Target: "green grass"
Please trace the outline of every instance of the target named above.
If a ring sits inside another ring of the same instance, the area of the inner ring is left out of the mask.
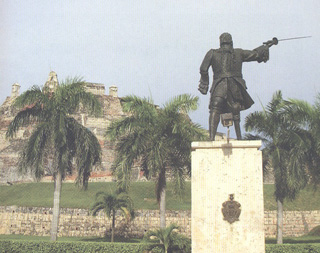
[[[13,205],[29,207],[52,207],[53,203],[53,197],[54,183],[25,183],[8,186],[4,185],[0,186],[0,206],[9,206]],[[96,192],[103,191],[110,192],[116,190],[116,183],[112,182],[98,182],[96,183],[89,183],[88,190],[82,190],[72,183],[63,183],[61,195],[60,207],[65,208],[90,208],[94,200]],[[155,195],[155,184],[152,182],[137,182],[132,184],[132,187],[130,193],[134,203],[135,209],[158,209],[158,206]],[[178,210],[189,210],[191,206],[191,187],[190,183],[186,185],[186,194],[183,200],[180,200],[172,194],[172,186],[169,182],[168,186],[167,197],[167,209]]]
[[[313,186],[309,185],[299,193],[294,201],[286,200],[284,202],[284,210],[287,211],[301,211],[316,210],[320,210],[320,197],[319,190],[315,191]],[[275,199],[274,194],[274,185],[264,185],[264,206],[265,210],[276,210],[277,208]]]
[[[0,186],[0,206],[9,206],[13,205],[31,207],[52,207],[53,203],[53,191],[54,187],[53,183],[26,183],[9,186],[5,185]],[[96,183],[89,183],[88,190],[85,191],[80,189],[72,183],[63,183],[62,189],[60,206],[63,208],[83,208],[88,209],[94,201],[96,192],[101,191],[114,191],[116,187],[116,183],[112,182],[98,182]],[[154,182],[136,182],[132,184],[130,194],[134,203],[135,209],[158,209],[158,205],[156,201],[155,192],[155,186]],[[320,210],[320,196],[319,192],[315,192],[310,185],[298,195],[295,201],[285,201],[284,206],[284,210],[289,211],[316,210]],[[186,182],[186,193],[182,201],[172,193],[172,184],[168,182],[167,199],[167,210],[191,210],[191,182]],[[274,185],[264,185],[264,192],[265,210],[276,210],[276,202],[274,196]]]

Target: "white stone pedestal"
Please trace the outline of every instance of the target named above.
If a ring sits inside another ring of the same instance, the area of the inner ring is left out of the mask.
[[[261,141],[244,141],[230,140],[230,141],[196,142],[192,142],[192,252],[199,253],[203,252],[226,253],[265,253],[264,222],[263,183],[262,170],[262,152],[257,149],[261,147]],[[234,194],[234,200],[241,204],[241,212],[238,221],[231,223],[225,220],[222,211],[223,203],[229,200],[229,194]]]

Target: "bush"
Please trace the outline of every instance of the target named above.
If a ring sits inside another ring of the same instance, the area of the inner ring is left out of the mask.
[[[125,253],[136,253],[147,252],[151,245],[150,244],[134,243],[109,243],[87,242],[56,242],[34,241],[3,240],[0,240],[0,246],[1,252],[24,252],[41,253],[45,252],[52,253],[62,253],[66,252],[71,253],[88,252]],[[266,253],[320,253],[320,244],[284,244],[282,245],[266,245]],[[157,247],[152,246],[152,253],[157,253],[164,252],[160,245]],[[181,252],[190,252],[189,250]]]
[[[280,245],[266,245],[266,253],[289,253],[287,252],[294,253],[320,253],[320,244],[284,244]]]
[[[171,223],[170,227],[162,228],[152,231],[148,231],[144,236],[142,243],[149,243],[148,251],[153,250],[150,252],[155,253],[161,253],[165,252],[165,244],[166,242],[168,253],[176,252],[174,253],[191,253],[191,239],[185,236],[173,231],[176,227],[177,229],[179,227]]]
[[[317,226],[313,228],[308,234],[310,236],[320,236],[320,226]]]
[[[76,252],[74,253],[85,252],[95,252],[118,253],[140,253],[145,251],[149,245],[138,243],[105,243],[83,242],[61,242],[27,241],[1,240],[0,241],[0,246],[1,252],[26,252],[41,253],[45,252],[52,253],[63,253],[67,252],[69,253]]]

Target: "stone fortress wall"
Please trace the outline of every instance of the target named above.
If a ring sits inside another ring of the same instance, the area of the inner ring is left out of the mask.
[[[32,207],[0,206],[0,234],[19,234],[28,235],[49,236],[50,234],[52,212],[52,208]],[[107,218],[101,210],[96,217],[91,216],[89,210],[85,209],[79,209],[61,208],[60,212],[59,231],[58,236],[104,236],[106,232],[110,233],[111,220]],[[118,212],[116,219],[116,232],[122,236],[135,238],[142,237],[146,231],[159,228],[160,223],[159,210],[135,210],[135,219],[128,223],[126,223],[124,218]],[[320,210],[316,211],[284,211],[284,223],[283,236],[290,237],[300,236],[306,234],[313,228],[320,225]],[[166,217],[167,225],[174,223],[180,226],[180,232],[191,238],[191,211],[174,211],[166,210]],[[264,220],[265,236],[271,238],[276,236],[276,211],[264,211]]]
[[[103,108],[103,117],[92,117],[88,115],[84,109],[80,109],[73,117],[84,126],[90,129],[95,134],[99,141],[102,149],[102,162],[101,166],[97,166],[90,177],[90,181],[112,181],[111,170],[111,166],[115,155],[114,150],[114,145],[106,139],[104,135],[107,128],[112,121],[126,116],[121,107],[121,99],[118,95],[118,91],[116,86],[109,87],[109,94],[105,96],[105,85],[96,83],[86,83],[85,85],[87,90],[97,96],[101,103]],[[16,83],[12,85],[12,91],[11,96],[6,98],[4,102],[0,107],[0,183],[12,183],[24,181],[32,181],[33,179],[31,175],[22,175],[17,172],[17,164],[19,152],[26,140],[30,135],[32,131],[32,127],[22,127],[14,138],[9,140],[5,137],[8,126],[18,111],[12,105],[15,99],[19,94],[20,85]],[[44,85],[51,89],[55,89],[59,85],[56,73],[52,71],[49,75],[48,80]],[[43,181],[50,181],[52,180],[51,176],[43,177]],[[66,181],[73,181],[75,176],[66,179]]]

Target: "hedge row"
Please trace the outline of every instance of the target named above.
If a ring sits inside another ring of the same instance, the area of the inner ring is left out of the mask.
[[[0,240],[0,252],[31,252],[29,253],[45,252],[54,253],[59,252],[63,253],[68,252],[68,253],[75,252],[77,253],[82,252],[89,252],[124,253],[137,253],[146,252],[150,245],[139,243],[109,243],[87,242],[62,242],[26,241],[4,240]],[[286,252],[295,253],[320,253],[320,244],[286,244],[282,245],[266,245],[266,253],[288,253]],[[154,251],[159,252],[159,249]]]
[[[289,253],[287,252],[294,253],[320,253],[320,244],[292,244],[272,245],[268,244],[270,245],[266,245],[266,253]]]
[[[148,248],[148,244],[136,243],[110,243],[88,242],[62,242],[26,241],[4,240],[0,240],[0,252],[29,252],[35,253],[42,252],[55,253],[59,252],[62,253],[69,252],[67,253],[76,252],[76,253],[83,252],[101,252],[112,253],[116,252],[131,253],[139,253],[143,252]]]

